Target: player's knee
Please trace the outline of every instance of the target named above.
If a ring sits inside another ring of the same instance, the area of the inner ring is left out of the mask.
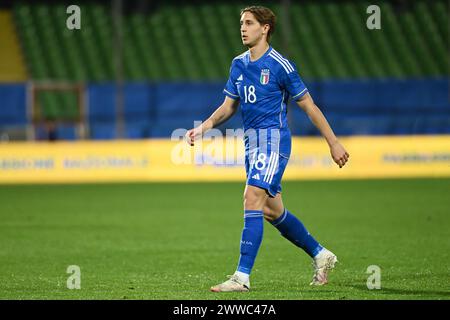
[[[265,206],[263,210],[263,214],[266,221],[271,222],[275,220],[279,217],[279,214],[272,209],[271,207],[267,206]]]
[[[263,207],[264,199],[264,194],[261,193],[251,189],[247,189],[244,193],[244,208],[247,210],[259,210]]]
[[[273,222],[271,221],[275,220],[273,216],[271,211],[266,206],[263,210],[264,219],[269,222]]]
[[[247,210],[257,210],[259,209],[258,202],[259,202],[257,197],[253,195],[244,195],[244,208]]]

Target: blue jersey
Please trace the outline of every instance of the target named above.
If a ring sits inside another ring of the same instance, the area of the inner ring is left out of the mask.
[[[248,51],[234,58],[230,70],[230,75],[223,93],[233,99],[239,99],[244,125],[244,130],[251,129],[261,129],[274,128],[278,129],[287,128],[287,110],[286,106],[290,96],[295,100],[300,98],[308,91],[301,79],[296,68],[295,64],[286,59],[273,48],[269,47],[265,54],[256,61],[250,61],[250,52]]]
[[[282,56],[270,46],[263,56],[255,61],[250,61],[250,52],[248,51],[238,56],[233,60],[230,70],[230,75],[223,93],[234,100],[240,99],[240,103],[245,133],[245,162],[247,177],[247,184],[260,187],[267,190],[268,194],[273,197],[281,191],[281,180],[291,152],[291,137],[287,122],[287,103],[290,97],[297,100],[307,93],[307,89],[301,79],[294,64]]]

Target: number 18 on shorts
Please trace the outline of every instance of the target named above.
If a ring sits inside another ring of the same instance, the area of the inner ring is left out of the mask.
[[[266,189],[270,196],[275,197],[277,193],[281,192],[281,182],[284,171],[288,162],[288,158],[282,156],[277,152],[269,150],[265,152],[260,152],[259,149],[252,149],[246,156],[245,163],[247,178],[247,184]]]

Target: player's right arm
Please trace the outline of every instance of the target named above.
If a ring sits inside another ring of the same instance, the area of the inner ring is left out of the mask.
[[[194,141],[203,135],[207,131],[223,123],[233,116],[236,111],[239,104],[239,100],[232,99],[226,95],[224,101],[209,118],[200,125],[188,131],[185,136],[188,143],[192,146],[194,145]]]

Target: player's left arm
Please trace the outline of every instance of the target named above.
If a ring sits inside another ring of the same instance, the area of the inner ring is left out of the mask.
[[[301,109],[306,113],[312,122],[319,130],[326,140],[330,148],[330,152],[334,161],[338,164],[341,169],[344,166],[348,160],[349,154],[341,144],[338,140],[328,122],[325,117],[321,111],[314,102],[309,93],[305,93],[301,98],[299,98],[296,102]]]

